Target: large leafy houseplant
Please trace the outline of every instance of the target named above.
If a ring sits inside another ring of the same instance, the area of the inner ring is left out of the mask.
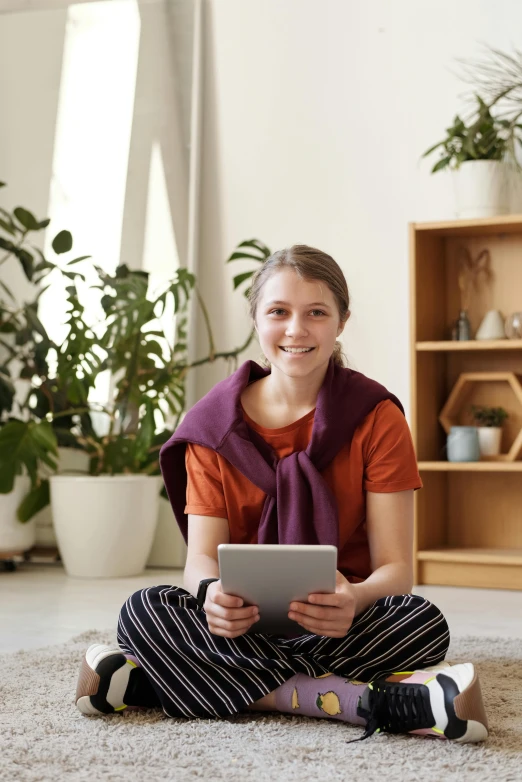
[[[67,231],[60,231],[51,242],[53,251],[59,260],[48,260],[32,242],[35,234],[49,226],[50,219],[37,220],[31,211],[17,206],[12,212],[0,207],[0,268],[11,258],[17,258],[27,280],[41,288],[34,299],[28,302],[19,302],[6,282],[0,278],[0,437],[0,493],[9,493],[13,488],[16,476],[25,473],[29,476],[31,489],[18,510],[18,518],[25,522],[49,502],[49,484],[40,474],[43,464],[52,470],[56,469],[59,445],[74,445],[75,441],[70,431],[74,409],[87,398],[88,384],[75,377],[71,386],[62,368],[71,365],[62,348],[51,340],[37,315],[39,298],[48,287],[50,274],[55,270],[69,280],[84,276],[74,267],[82,258],[77,258],[65,264],[60,262],[58,257],[72,249],[72,235]],[[51,353],[58,365],[58,371],[53,378],[48,367]],[[52,420],[52,415],[67,410],[69,414],[59,421]],[[83,425],[88,426],[88,418],[84,416]]]
[[[244,343],[235,349],[224,351],[216,350],[208,312],[197,286],[195,276],[182,267],[159,291],[151,293],[148,272],[132,271],[122,264],[111,276],[96,266],[100,281],[98,287],[102,292],[101,302],[106,316],[105,331],[98,344],[107,352],[106,365],[118,379],[113,406],[104,410],[110,420],[108,433],[102,436],[92,434],[77,438],[91,456],[90,471],[91,475],[125,473],[160,474],[159,451],[177,426],[185,408],[185,379],[189,370],[218,359],[230,361],[232,370],[237,368],[237,357],[249,347],[255,332],[253,328]],[[193,290],[201,307],[209,341],[209,354],[189,363],[186,331],[188,303]],[[271,251],[256,239],[242,242],[226,262],[247,258],[263,263]],[[177,314],[177,338],[172,348],[164,331],[158,327],[169,297],[172,297],[173,312]],[[254,270],[236,276],[233,280],[235,289],[253,274]],[[175,416],[173,428],[168,425],[168,415]],[[256,254],[244,252],[245,247],[251,248]],[[167,496],[163,486],[162,496]]]
[[[18,520],[26,521],[49,502],[49,482],[39,477],[38,466],[43,463],[56,470],[57,445],[66,445],[82,449],[89,455],[89,474],[159,474],[159,450],[173,430],[166,420],[174,415],[176,427],[185,407],[185,378],[190,369],[223,357],[237,366],[237,357],[249,346],[254,334],[253,328],[244,344],[235,349],[221,352],[216,351],[208,314],[196,284],[195,276],[181,267],[159,291],[152,291],[148,272],[131,270],[123,263],[111,275],[92,263],[98,282],[91,287],[99,290],[104,316],[100,323],[92,325],[86,322],[77,280],[86,278],[71,265],[86,261],[90,256],[81,256],[60,269],[71,282],[67,287],[67,335],[60,346],[51,341],[37,315],[37,303],[42,290],[30,307],[23,305],[35,332],[33,349],[25,356],[21,334],[27,327],[26,319],[15,321],[11,312],[2,322],[15,338],[14,345],[3,345],[10,353],[7,364],[21,360],[23,370],[16,379],[8,370],[4,375],[3,392],[8,402],[14,398],[14,381],[23,379],[31,385],[21,409],[33,438],[22,437],[20,420],[5,419],[10,407],[4,410],[4,424],[0,430],[0,467],[3,459],[13,477],[25,467],[32,477],[32,490],[18,509]],[[209,355],[189,363],[187,351],[187,307],[193,291],[202,309],[209,339]],[[116,380],[113,398],[104,405],[94,405],[88,396],[99,374],[108,369]],[[7,253],[18,257],[32,282],[42,282],[42,277],[34,277],[37,267],[39,274],[51,272],[57,266],[41,256],[39,264],[32,271],[28,256],[22,255],[22,243],[8,240]],[[240,244],[227,261],[250,258],[262,263],[271,252],[259,240],[249,240]],[[176,340],[171,344],[159,321],[169,302],[176,319]],[[53,243],[54,252],[69,252],[73,244],[69,232],[61,232]],[[93,426],[91,415],[94,411],[108,417],[102,434]],[[3,210],[3,219],[10,232],[18,232],[15,222],[17,210],[12,215]],[[31,230],[42,230],[49,223],[30,217]],[[234,277],[234,289],[255,272],[250,271]],[[13,443],[21,458],[11,459]],[[49,354],[52,350],[55,368],[50,371]],[[0,491],[10,491],[7,480]],[[242,251],[247,247],[255,251],[255,255]]]

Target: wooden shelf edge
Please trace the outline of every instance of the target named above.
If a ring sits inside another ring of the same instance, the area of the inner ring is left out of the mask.
[[[513,232],[522,231],[522,214],[508,214],[490,217],[463,219],[453,219],[440,221],[424,222],[411,222],[410,227],[416,232],[427,232],[440,233],[448,235],[460,234],[468,230],[474,230],[480,233],[480,229],[484,229],[485,231],[492,232],[498,229],[500,233],[507,231]]]
[[[417,341],[415,344],[416,351],[421,352],[477,351],[498,350],[522,350],[522,339],[506,339],[502,340],[474,340],[458,341],[450,340],[428,341]]]
[[[419,471],[444,472],[462,472],[466,471],[477,472],[522,472],[522,461],[488,460],[487,461],[471,462],[422,461],[417,462]]]
[[[422,550],[417,552],[417,560],[422,561],[445,562],[464,564],[478,564],[512,566],[522,566],[522,549],[485,549],[441,548],[443,549]]]

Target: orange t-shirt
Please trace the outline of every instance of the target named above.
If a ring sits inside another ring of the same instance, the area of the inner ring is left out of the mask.
[[[402,412],[391,400],[383,400],[369,413],[355,431],[351,443],[343,447],[321,474],[337,499],[339,514],[338,568],[352,584],[365,580],[372,572],[366,526],[365,491],[383,493],[422,488],[409,426]],[[218,517],[228,519],[231,543],[257,543],[257,532],[263,509],[266,494],[214,450],[194,443],[187,443],[185,461],[187,472],[187,487],[185,513]],[[259,426],[242,410],[248,424],[270,444],[280,460],[298,450],[306,450],[312,433],[315,410],[311,411],[300,419],[282,428],[272,429]]]

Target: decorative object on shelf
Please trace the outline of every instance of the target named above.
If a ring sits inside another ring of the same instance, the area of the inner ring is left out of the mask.
[[[510,315],[506,318],[505,325],[505,329],[506,337],[510,339],[522,339],[522,312],[515,312]]]
[[[466,310],[461,310],[452,332],[452,339],[458,341],[466,341],[471,339],[471,326],[467,314]]]
[[[465,372],[460,374],[448,398],[439,415],[439,421],[447,434],[451,431],[452,426],[458,425],[462,420],[462,411],[466,408],[466,404],[472,394],[476,384],[493,383],[506,383],[513,393],[515,405],[513,409],[522,409],[522,383],[518,376],[512,372],[482,371],[484,372]],[[516,435],[508,451],[494,456],[485,456],[485,458],[509,462],[515,461],[522,452],[522,426]],[[522,425],[522,414],[515,412],[512,417]]]
[[[500,454],[500,450],[502,435],[502,427],[503,421],[510,416],[502,407],[492,407],[471,405],[471,410],[477,429],[481,456],[495,456]]]
[[[459,246],[457,254],[458,276],[458,283],[460,294],[460,302],[461,306],[459,316],[452,330],[452,339],[459,341],[472,339],[470,322],[467,314],[471,303],[473,290],[478,293],[483,278],[485,284],[489,284],[493,277],[491,266],[491,258],[489,250],[485,248],[473,258],[467,246]]]
[[[453,462],[474,462],[480,460],[480,454],[479,441],[477,427],[473,426],[452,426],[447,437],[447,453],[448,461]]]
[[[450,170],[452,176],[455,200],[455,216],[462,219],[489,217],[509,213],[509,162],[513,152],[508,141],[522,143],[517,127],[514,131],[507,120],[494,117],[490,111],[490,106],[480,96],[476,95],[477,106],[473,115],[466,122],[457,114],[452,125],[446,129],[446,138],[429,148],[421,157],[426,157],[439,148],[441,152],[441,159],[432,167],[432,173],[445,169]]]
[[[505,339],[506,335],[504,327],[504,318],[498,310],[490,310],[484,317],[475,336],[475,339],[480,340],[496,340]]]
[[[471,303],[472,291],[479,292],[483,278],[484,285],[490,284],[493,278],[493,273],[491,269],[491,256],[488,247],[482,250],[473,258],[468,247],[463,245],[458,248],[457,256],[458,272],[458,282],[461,299],[461,309],[465,310],[469,310]]]

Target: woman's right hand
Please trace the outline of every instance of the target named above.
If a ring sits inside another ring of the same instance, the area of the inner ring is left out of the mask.
[[[207,622],[209,629],[212,634],[230,638],[235,638],[245,633],[259,618],[258,606],[251,606],[243,607],[243,600],[239,597],[227,594],[223,592],[220,580],[210,583],[207,589],[206,599],[203,607],[207,616]]]

